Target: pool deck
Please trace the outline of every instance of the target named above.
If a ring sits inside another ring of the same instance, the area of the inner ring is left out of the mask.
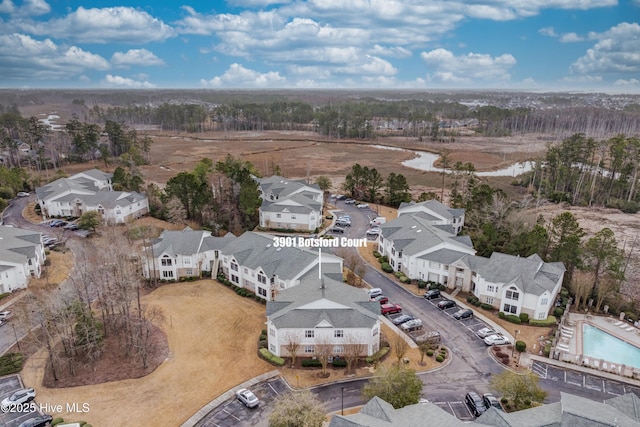
[[[570,313],[564,325],[559,325],[559,330],[560,336],[555,350],[563,352],[562,360],[591,367],[604,371],[615,373],[620,375],[629,376],[633,375],[632,371],[640,369],[640,367],[631,367],[609,362],[601,359],[593,359],[583,354],[583,346],[582,325],[587,324],[591,325],[635,347],[640,348],[640,328],[634,327],[634,325],[626,321],[621,321],[614,317],[609,317],[586,314]]]

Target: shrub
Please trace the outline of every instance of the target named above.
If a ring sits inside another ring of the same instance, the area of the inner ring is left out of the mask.
[[[563,287],[562,289],[561,287],[561,296],[565,298],[567,298],[569,295],[569,291],[568,289]]]
[[[24,359],[23,355],[20,353],[8,353],[0,357],[0,376],[2,376],[17,373],[21,371],[23,365]]]
[[[553,316],[554,316],[557,318],[561,317],[563,315],[564,311],[565,310],[561,307],[555,307],[553,312]]]
[[[436,357],[436,361],[440,363],[442,363],[443,362],[445,358],[441,355],[439,355]]]
[[[481,303],[480,306],[482,309],[487,310],[492,310],[493,308],[494,307],[490,304],[486,303]]]
[[[263,339],[259,340],[259,348],[267,348],[267,340],[261,340]]]
[[[515,347],[518,352],[524,352],[526,349],[526,342],[519,340],[515,342]]]
[[[446,286],[442,284],[440,284],[436,287],[441,291],[445,291],[446,290]]]
[[[266,360],[271,363],[277,366],[283,366],[285,362],[285,360],[284,359],[273,354],[266,348],[261,348],[259,351],[261,356]]]
[[[510,356],[508,355],[504,355],[501,359],[503,364],[506,365],[508,365],[510,361]]]
[[[390,264],[389,264],[385,262],[381,264],[381,268],[384,272],[389,273],[393,272],[393,269]]]
[[[322,363],[317,359],[303,359],[301,362],[302,367],[309,367],[314,368],[323,366],[322,365]]]
[[[529,319],[529,315],[526,313],[520,313],[519,317],[522,324],[523,323],[528,323]]]
[[[9,296],[10,295],[12,294],[9,292],[4,292],[6,293],[1,293],[0,296],[0,300],[5,298]]]
[[[498,317],[501,319],[504,319],[505,317],[504,311],[503,313],[502,311],[498,313]]]
[[[543,354],[545,357],[549,357],[551,348],[551,343],[549,343],[545,345],[543,349]]]
[[[434,355],[434,351],[432,350],[428,350],[426,353],[426,354],[428,357],[432,357]]]
[[[469,295],[468,297],[467,295],[466,301],[471,304],[475,304],[474,303],[479,300],[478,299],[477,297],[473,295]]]
[[[374,250],[373,253],[374,257],[379,258],[383,255],[382,254],[376,250]]]
[[[345,359],[341,358],[334,358],[332,363],[333,367],[345,367],[347,366],[347,362]]]
[[[505,355],[506,354],[501,351],[496,351],[495,353],[496,357],[501,358],[503,358]]]
[[[383,347],[377,352],[370,356],[366,357],[365,361],[370,364],[377,362],[382,359],[386,356],[390,349],[390,347],[386,346],[384,347]]]
[[[520,317],[512,314],[509,314],[504,317],[508,322],[509,322],[517,324],[521,324],[521,320]]]
[[[422,280],[418,280],[417,285],[419,289],[425,289],[427,287],[427,283]]]
[[[55,426],[64,422],[64,419],[62,418],[54,418],[51,422],[51,426]]]
[[[400,271],[397,271],[394,273],[396,277],[400,279],[401,278],[406,275],[404,273]]]
[[[552,316],[549,316],[548,318],[544,320],[540,320],[532,319],[529,321],[529,325],[534,326],[547,327],[556,325],[557,321],[556,317]]]
[[[406,284],[410,284],[412,280],[412,279],[406,276],[404,276],[400,278],[400,281]]]

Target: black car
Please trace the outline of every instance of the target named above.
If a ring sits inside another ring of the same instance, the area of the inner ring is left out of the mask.
[[[453,314],[453,317],[458,320],[473,317],[473,311],[470,309],[460,309],[460,310]]]
[[[483,395],[483,400],[487,408],[494,407],[502,411],[502,407],[499,401],[495,396],[490,393],[486,393],[484,394]]]
[[[428,290],[424,295],[424,298],[427,299],[431,299],[438,298],[441,296],[440,291],[439,289],[430,289],[432,290]]]
[[[395,325],[401,325],[401,324],[414,319],[414,316],[407,314],[402,314],[392,319],[392,323]]]
[[[51,415],[45,415],[33,417],[28,419],[21,423],[18,427],[42,427],[50,425],[50,424],[53,419]]]
[[[340,227],[334,226],[336,227],[331,228],[330,232],[331,231],[333,233],[344,233],[345,229]]]
[[[451,300],[443,300],[439,302],[438,301],[437,307],[442,310],[443,310],[454,307],[456,306],[455,302]]]
[[[473,392],[468,392],[465,397],[465,402],[474,416],[478,417],[487,410],[487,408],[484,403],[484,402],[477,393]]]

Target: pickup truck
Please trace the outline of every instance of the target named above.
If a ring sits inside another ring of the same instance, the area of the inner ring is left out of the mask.
[[[382,304],[381,307],[381,314],[386,315],[384,314],[389,314],[398,313],[402,311],[402,307],[400,305],[396,304],[391,304],[387,303],[389,304]]]

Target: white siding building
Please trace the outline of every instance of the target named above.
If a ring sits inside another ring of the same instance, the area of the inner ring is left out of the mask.
[[[267,229],[288,229],[312,231],[322,225],[322,211],[324,200],[324,194],[316,184],[308,185],[302,181],[289,180],[279,176],[258,179],[260,196],[263,200],[260,209],[260,226]]]
[[[31,277],[40,277],[45,259],[44,246],[42,242],[42,237],[40,233],[11,227],[0,226],[0,293],[12,292],[17,289],[26,288]]]

